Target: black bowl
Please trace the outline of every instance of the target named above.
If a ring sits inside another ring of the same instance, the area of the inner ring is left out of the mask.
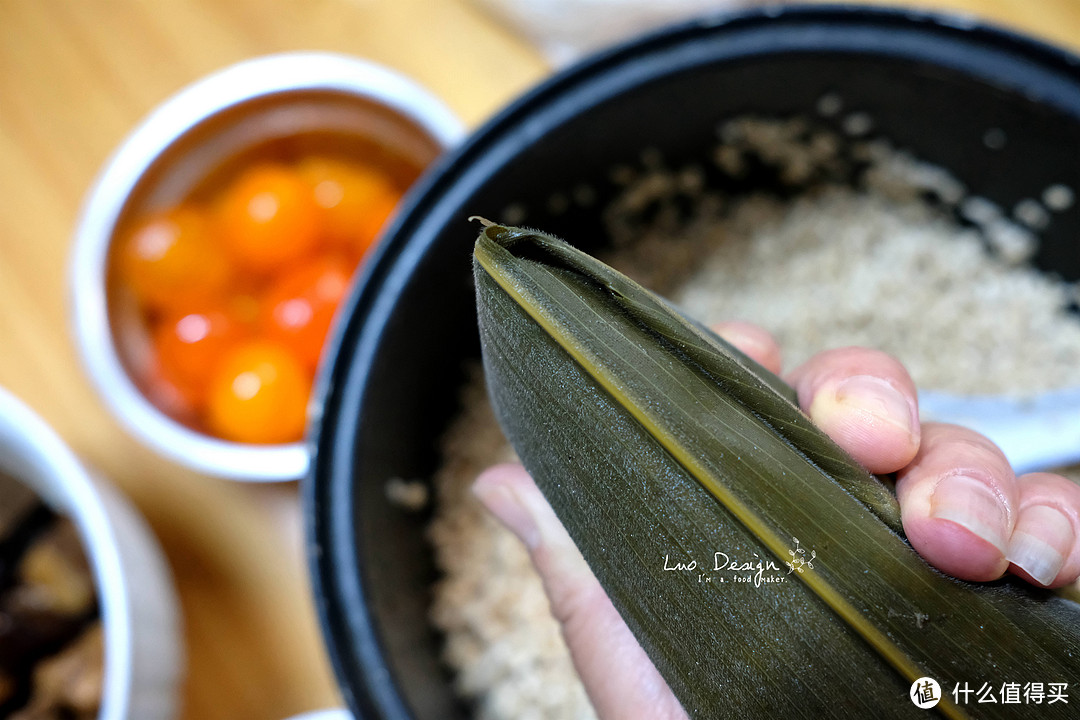
[[[1038,42],[969,22],[918,13],[848,8],[791,8],[780,11],[711,18],[665,31],[596,57],[549,80],[500,114],[430,173],[413,194],[351,296],[336,335],[336,353],[321,377],[322,416],[315,420],[316,455],[304,491],[316,596],[326,638],[346,701],[361,718],[466,718],[468,710],[454,698],[448,673],[439,663],[440,641],[426,617],[435,570],[424,534],[427,518],[404,512],[387,502],[383,487],[388,478],[430,478],[438,463],[437,440],[454,414],[465,361],[478,357],[470,252],[478,229],[466,219],[475,214],[500,219],[508,206],[525,207],[528,224],[566,237],[587,248],[606,241],[597,208],[617,190],[609,176],[613,165],[636,163],[643,148],[658,148],[671,167],[700,160],[714,143],[717,122],[748,113],[783,116],[812,112],[823,94],[837,93],[848,107],[873,116],[876,132],[917,156],[948,169],[971,189],[1006,208],[1054,183],[1080,188],[1080,68],[1076,57]],[[1075,208],[1060,214],[1044,236],[1034,262],[1071,280],[1080,276],[1080,212]],[[550,212],[549,199],[585,184],[595,190],[598,205]]]

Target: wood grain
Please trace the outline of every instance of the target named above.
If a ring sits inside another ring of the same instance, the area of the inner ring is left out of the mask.
[[[301,547],[295,485],[247,486],[204,477],[162,460],[128,436],[107,413],[80,368],[68,329],[66,271],[71,235],[84,194],[114,148],[155,105],[204,74],[250,56],[287,50],[320,49],[361,55],[409,74],[444,98],[465,121],[475,124],[543,75],[547,68],[531,49],[519,44],[470,5],[461,3],[393,2],[114,1],[4,0],[0,10],[0,383],[30,403],[82,456],[131,496],[147,517],[167,552],[182,601],[188,662],[182,717],[203,720],[246,718],[272,720],[340,702],[315,619]],[[489,71],[487,52],[502,57]]]
[[[152,107],[202,75],[253,55],[300,49],[325,49],[363,56],[409,74],[443,98],[468,125],[475,125],[549,72],[541,56],[467,0],[164,0],[3,0],[0,4],[0,383],[28,402],[85,458],[131,497],[147,517],[166,550],[182,599],[188,662],[182,717],[194,720],[245,718],[271,720],[339,702],[313,611],[301,548],[295,485],[247,486],[200,476],[161,459],[128,436],[107,413],[80,368],[68,329],[66,267],[72,230],[85,192],[113,149]],[[916,5],[968,11],[1075,48],[1080,46],[1080,3],[1071,0],[915,0]]]

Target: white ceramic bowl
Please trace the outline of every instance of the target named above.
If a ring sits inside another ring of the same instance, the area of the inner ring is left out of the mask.
[[[351,134],[373,140],[424,167],[463,137],[463,126],[441,102],[411,80],[369,62],[345,56],[321,53],[290,53],[254,59],[213,74],[180,92],[160,106],[130,135],[106,165],[87,198],[78,223],[70,271],[75,335],[87,373],[110,409],[136,437],[165,456],[203,472],[239,480],[267,481],[296,479],[306,474],[310,452],[303,442],[263,446],[230,442],[196,431],[164,414],[146,398],[131,376],[116,342],[117,333],[138,334],[135,321],[110,297],[108,279],[111,242],[126,218],[175,204],[220,167],[272,142],[312,133]]]
[[[41,419],[15,397],[0,388],[0,470],[31,488],[58,514],[70,518],[78,529],[93,575],[104,632],[104,682],[99,720],[167,720],[175,715],[182,656],[177,603],[167,565],[154,537],[133,507],[107,483],[90,473],[73,453]]]

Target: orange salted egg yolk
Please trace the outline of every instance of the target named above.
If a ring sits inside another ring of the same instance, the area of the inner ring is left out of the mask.
[[[261,329],[265,337],[276,341],[286,347],[312,372],[316,369],[323,345],[336,310],[348,291],[353,268],[347,261],[335,256],[328,256],[315,259],[281,275],[270,288],[262,303]]]
[[[359,260],[367,253],[398,202],[401,194],[385,174],[374,168],[354,166],[338,161],[322,158],[311,158],[299,166],[299,173],[311,186],[314,200],[320,211],[326,239],[334,248]]]
[[[192,207],[180,207],[154,215],[137,224],[122,238],[119,250],[119,269],[123,280],[148,310],[172,310],[203,301],[222,292],[231,280],[231,269],[227,258],[211,234],[211,227],[204,215]]]
[[[160,377],[171,384],[181,393],[190,407],[197,408],[206,403],[210,376],[219,359],[245,336],[244,329],[222,309],[209,309],[200,311],[176,312],[164,317],[157,325],[153,335],[156,363]]]
[[[281,346],[263,341],[254,341],[242,345],[229,352],[218,366],[211,379],[206,413],[208,426],[222,438],[245,443],[279,443],[297,440],[301,437],[306,419],[306,409],[311,383],[310,377],[292,354]]]
[[[216,191],[144,217],[118,238],[114,266],[117,279],[137,305],[154,355],[151,363],[132,362],[148,398],[166,414],[198,430],[234,442],[268,444],[301,440],[314,374],[335,313],[348,292],[354,271],[369,250],[401,196],[398,184],[382,168],[321,156],[308,156],[293,163],[263,161],[241,169]]]
[[[245,171],[223,194],[218,209],[218,224],[221,240],[238,265],[252,272],[265,274],[303,257],[315,248],[320,237],[319,212],[309,187],[291,168],[276,164],[262,164]]]

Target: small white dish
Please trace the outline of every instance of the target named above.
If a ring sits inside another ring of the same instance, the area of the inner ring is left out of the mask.
[[[199,432],[173,419],[150,402],[131,377],[116,341],[118,333],[132,333],[133,319],[113,302],[109,286],[110,246],[125,220],[140,212],[167,207],[183,198],[230,158],[238,158],[260,146],[294,136],[325,132],[362,137],[383,144],[423,167],[464,137],[464,127],[442,102],[413,81],[383,67],[349,56],[321,53],[288,53],[258,58],[235,65],[196,82],[162,104],[135,129],[107,163],[85,201],[77,227],[70,272],[74,333],[84,366],[102,399],[132,434],[164,456],[202,472],[236,480],[279,481],[299,479],[307,472],[311,451],[301,442],[267,445],[230,442]]]
[[[102,699],[98,720],[168,720],[175,715],[183,659],[177,602],[168,567],[154,536],[136,510],[109,484],[92,474],[43,420],[10,393],[0,388],[0,470],[35,491],[56,513],[70,519],[77,528],[92,571],[104,633],[104,665]]]
[[[348,710],[342,709],[326,709],[302,714],[290,717],[288,720],[354,720],[354,716]]]

